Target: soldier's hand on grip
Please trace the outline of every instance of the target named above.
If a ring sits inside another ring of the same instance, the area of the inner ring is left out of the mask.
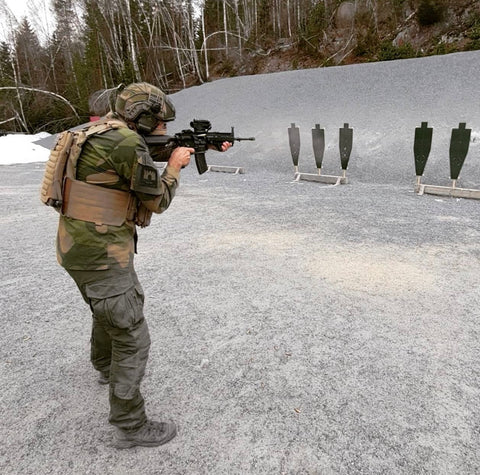
[[[210,150],[214,150],[218,151],[223,152],[227,151],[233,144],[227,141],[226,141],[221,144],[222,145],[217,146],[213,145],[209,145],[208,148]]]
[[[188,147],[176,147],[172,153],[168,161],[168,165],[172,166],[179,171],[190,163],[190,156],[196,151],[192,148]]]

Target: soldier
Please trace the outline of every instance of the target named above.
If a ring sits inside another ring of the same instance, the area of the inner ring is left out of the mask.
[[[158,446],[171,440],[176,434],[176,425],[172,422],[158,422],[147,419],[140,384],[144,375],[150,346],[148,326],[143,314],[144,294],[134,269],[134,255],[136,244],[136,225],[147,226],[152,213],[162,213],[170,205],[179,181],[180,170],[189,164],[193,148],[179,147],[163,152],[171,154],[165,170],[160,177],[141,135],[154,132],[165,133],[167,122],[175,119],[175,109],[169,98],[158,88],[146,83],[134,83],[123,89],[117,97],[113,114],[107,119],[109,127],[102,126],[106,121],[92,126],[96,132],[89,135],[75,164],[67,164],[74,170],[66,180],[63,209],[59,221],[57,240],[57,258],[75,282],[93,314],[91,341],[91,362],[100,375],[98,382],[109,385],[110,421],[115,427],[114,447]],[[221,151],[227,150],[232,144],[225,142]]]

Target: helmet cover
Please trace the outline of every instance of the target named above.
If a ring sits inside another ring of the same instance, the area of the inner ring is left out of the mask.
[[[150,133],[157,126],[160,121],[171,121],[175,119],[175,108],[172,102],[161,89],[148,83],[143,82],[141,83],[133,83],[126,87],[118,94],[115,105],[115,112],[122,118],[128,122],[133,122],[140,133]]]

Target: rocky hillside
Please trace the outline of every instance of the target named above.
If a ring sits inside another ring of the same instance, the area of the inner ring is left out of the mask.
[[[305,29],[305,35],[298,37],[283,38],[267,42],[260,48],[256,45],[241,56],[236,53],[230,57],[215,64],[213,71],[215,76],[220,77],[264,73],[287,70],[408,58],[443,54],[480,49],[480,2],[475,0],[379,0],[374,2],[366,0],[340,2],[325,26],[319,25],[312,15]]]

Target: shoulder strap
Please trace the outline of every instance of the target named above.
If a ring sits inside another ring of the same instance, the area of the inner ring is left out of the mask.
[[[99,135],[113,129],[127,128],[127,123],[117,119],[107,118],[92,123],[79,130],[74,132],[74,138],[68,160],[66,172],[66,176],[72,179],[75,179],[76,173],[77,162],[82,150],[82,147],[89,138],[94,135]]]
[[[83,130],[84,130],[87,138],[91,136],[91,135],[100,134],[104,133],[109,130],[122,128],[126,128],[128,127],[126,123],[118,119],[106,118],[107,119],[102,119],[86,126]]]

